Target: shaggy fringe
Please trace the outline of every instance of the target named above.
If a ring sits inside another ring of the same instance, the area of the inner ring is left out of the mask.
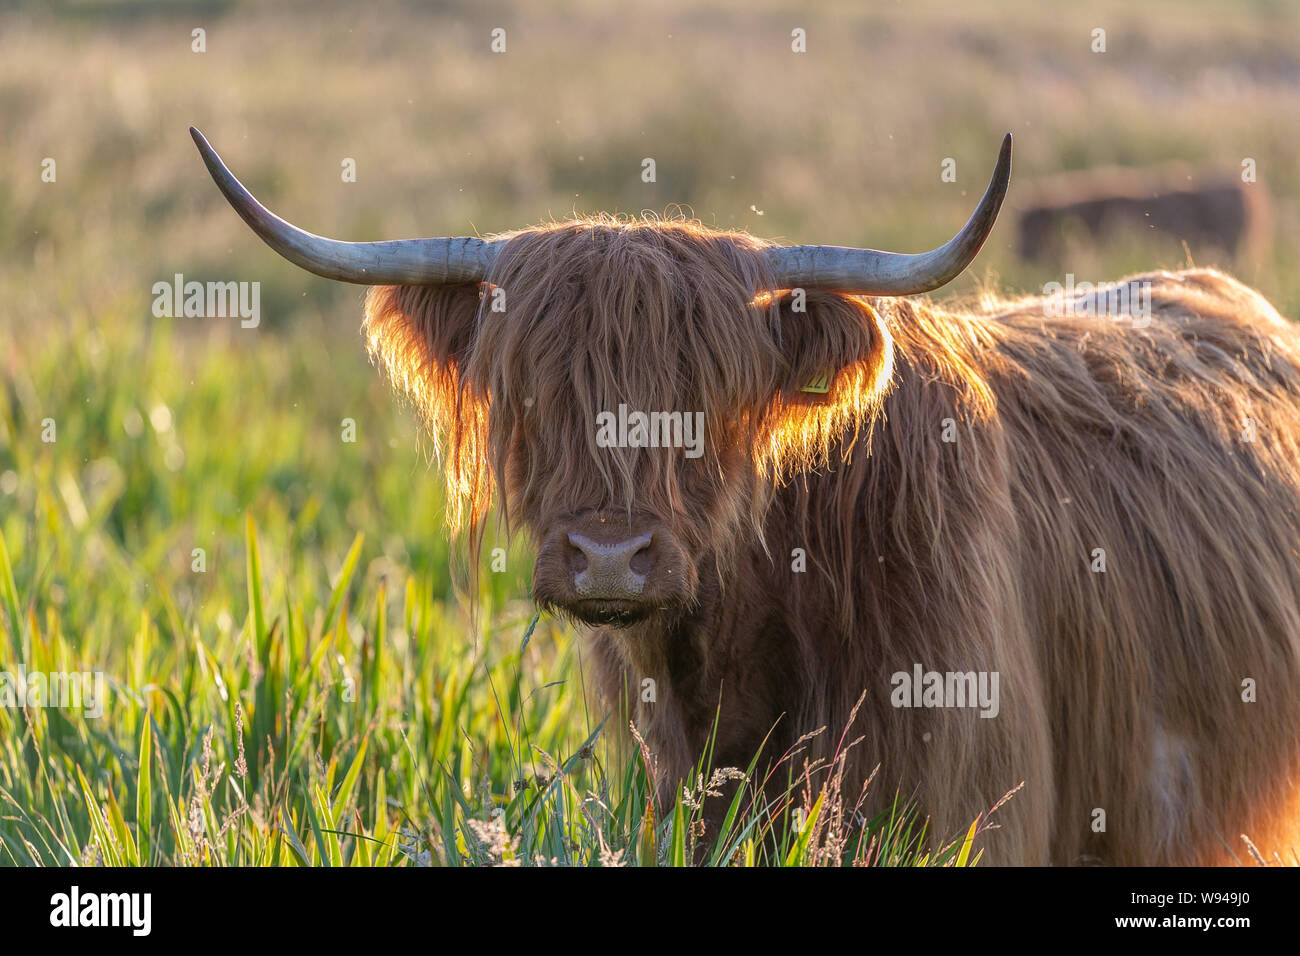
[[[877,321],[863,322],[866,301],[809,291],[805,312],[794,311],[792,294],[772,291],[762,252],[770,244],[743,233],[716,232],[690,220],[625,220],[602,215],[511,234],[486,283],[480,286],[374,287],[368,295],[363,330],[370,353],[411,401],[427,426],[447,482],[447,524],[481,542],[482,522],[503,488],[507,528],[527,524],[528,516],[554,515],[592,506],[687,516],[674,531],[697,550],[737,539],[744,528],[762,540],[763,521],[774,485],[829,463],[844,439],[870,423],[889,379],[892,346]],[[623,404],[634,410],[704,413],[705,457],[684,472],[675,456],[595,446],[595,416]],[[812,397],[798,389],[823,372],[835,374],[828,395]],[[534,461],[521,436],[536,436]]]

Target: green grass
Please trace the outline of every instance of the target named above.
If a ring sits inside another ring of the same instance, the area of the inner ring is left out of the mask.
[[[484,575],[477,625],[463,611],[450,571],[437,481],[418,452],[412,427],[358,356],[338,363],[329,391],[304,387],[314,333],[267,336],[255,351],[221,341],[189,354],[167,323],[105,313],[78,351],[13,342],[0,408],[0,531],[0,595],[5,671],[104,672],[110,690],[102,718],[51,707],[0,707],[0,860],[7,864],[240,865],[684,864],[693,861],[802,865],[858,860],[894,864],[957,862],[961,843],[926,857],[929,841],[903,808],[870,826],[859,847],[846,831],[854,808],[832,785],[805,796],[802,780],[789,780],[794,814],[758,803],[749,784],[736,789],[724,832],[700,837],[701,808],[715,771],[707,765],[660,820],[650,807],[644,760],[619,713],[592,710],[576,633],[535,614],[527,598],[528,555],[511,553],[507,573]],[[348,410],[358,421],[358,442],[342,442],[338,422]],[[40,440],[52,417],[54,441]]]

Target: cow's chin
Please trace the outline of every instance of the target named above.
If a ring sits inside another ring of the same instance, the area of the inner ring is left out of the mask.
[[[621,629],[629,628],[648,619],[657,610],[654,605],[636,601],[609,599],[589,599],[573,602],[565,607],[564,611],[576,621],[587,626]]]
[[[666,623],[681,612],[682,605],[674,600],[616,599],[612,598],[583,598],[576,595],[567,595],[560,599],[535,594],[534,599],[544,609],[580,627],[625,630],[662,620]]]

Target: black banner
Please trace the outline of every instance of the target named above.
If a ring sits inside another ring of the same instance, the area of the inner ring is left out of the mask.
[[[833,922],[852,933],[855,923],[874,938],[881,934],[922,944],[1039,941],[1045,924],[1068,939],[1122,938],[1183,940],[1194,934],[1228,945],[1293,929],[1295,882],[1281,873],[1262,869],[984,869],[974,871],[845,869],[797,872],[689,870],[675,872],[576,870],[514,873],[435,869],[331,872],[325,869],[295,870],[2,870],[5,936],[10,946],[32,937],[83,943],[99,938],[120,945],[188,942],[218,934],[229,941],[338,945],[352,939],[371,941],[398,927],[426,935],[453,932],[488,930],[510,926],[523,938],[570,927],[626,926],[628,921],[677,927],[724,925],[727,938],[765,935],[773,920],[812,926]]]

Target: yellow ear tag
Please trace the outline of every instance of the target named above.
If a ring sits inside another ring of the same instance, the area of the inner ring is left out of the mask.
[[[819,394],[825,394],[829,392],[832,375],[830,372],[823,372],[816,375],[800,388],[800,392]]]

